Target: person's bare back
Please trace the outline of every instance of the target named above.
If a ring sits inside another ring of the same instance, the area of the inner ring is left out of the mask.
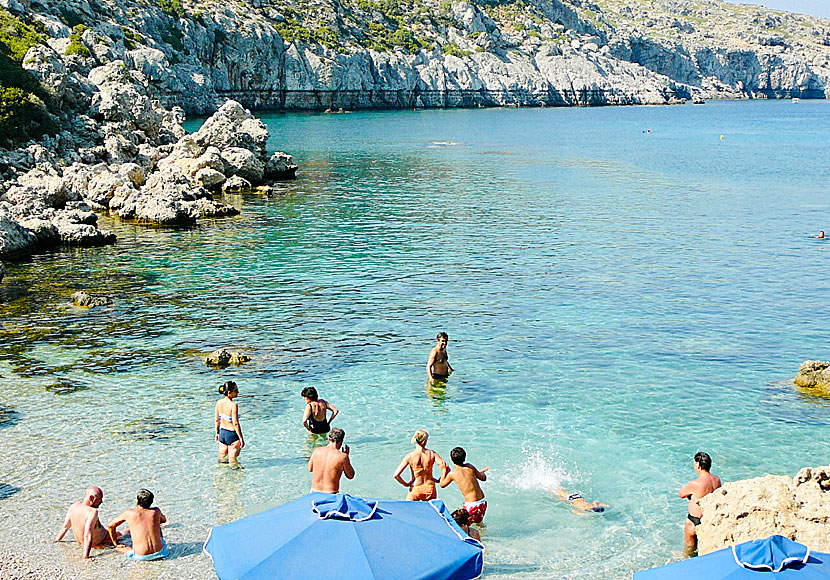
[[[701,524],[702,511],[697,501],[722,486],[720,478],[710,473],[711,463],[711,458],[707,453],[699,452],[694,456],[694,467],[698,477],[684,485],[678,493],[681,498],[688,499],[688,514],[684,529],[684,541],[688,553],[694,553],[697,545],[696,526]]]
[[[455,465],[452,470],[443,477],[440,483],[441,487],[446,487],[450,481],[454,481],[463,495],[465,502],[476,502],[484,498],[485,496],[478,482],[481,476],[482,481],[486,480],[485,470],[479,472],[472,464],[466,463],[462,465]]]
[[[107,532],[100,522],[98,508],[103,500],[103,492],[98,486],[91,486],[86,490],[84,500],[72,504],[67,512],[63,525],[56,536],[52,541],[57,542],[61,541],[67,532],[71,529],[76,540],[83,547],[83,559],[89,559],[91,548],[105,547],[113,545]]]
[[[136,507],[128,509],[108,524],[107,528],[114,542],[117,527],[124,523],[128,525],[132,542],[132,548],[121,545],[116,546],[117,551],[139,557],[156,555],[167,556],[167,550],[160,526],[168,520],[158,507],[152,507],[153,495],[147,490],[141,489],[139,493]]]
[[[325,447],[319,447],[313,451],[308,463],[308,469],[312,474],[311,492],[339,493],[340,480],[343,474],[349,479],[354,479],[355,472],[350,462],[350,449],[348,445],[342,446],[345,434],[342,429],[335,428],[328,435],[329,444]]]

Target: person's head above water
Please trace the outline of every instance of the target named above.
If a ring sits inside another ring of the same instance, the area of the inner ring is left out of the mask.
[[[238,388],[237,384],[233,381],[228,380],[219,387],[219,393],[226,396],[231,393],[238,392]]]
[[[426,446],[429,437],[429,433],[426,430],[420,429],[416,431],[411,440],[412,443],[424,447]]]
[[[302,389],[301,394],[302,397],[307,399],[310,401],[314,402],[318,400],[318,394],[315,387],[306,387]]]
[[[451,513],[454,520],[459,526],[463,527],[469,525],[469,514],[464,508],[460,508]]]
[[[140,489],[137,494],[137,505],[145,509],[151,509],[154,499],[153,493],[146,489]]]
[[[448,341],[448,334],[445,332],[439,332],[437,335],[436,339],[439,341],[444,340],[444,341]]]
[[[327,437],[329,441],[333,443],[339,447],[343,443],[345,436],[345,431],[340,428],[333,428],[329,433]]]
[[[456,465],[463,465],[466,460],[466,451],[460,447],[456,447],[451,450],[450,456],[452,461]]]
[[[695,462],[699,468],[706,472],[710,471],[712,463],[711,457],[707,453],[698,451],[693,458]]]

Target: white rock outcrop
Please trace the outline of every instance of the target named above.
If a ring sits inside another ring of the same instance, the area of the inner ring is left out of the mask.
[[[722,487],[699,501],[703,514],[701,525],[697,527],[699,553],[704,554],[749,540],[762,538],[775,534],[782,535],[805,545],[816,551],[830,552],[830,467],[802,468],[795,477],[771,475],[753,479],[725,483]]]

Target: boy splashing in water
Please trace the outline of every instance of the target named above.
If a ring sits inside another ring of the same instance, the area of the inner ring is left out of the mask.
[[[443,488],[454,481],[464,497],[463,509],[467,512],[469,524],[481,523],[486,512],[487,504],[484,494],[478,481],[486,481],[487,477],[485,473],[490,468],[488,467],[480,471],[470,463],[466,463],[466,451],[460,447],[453,448],[450,455],[454,466],[451,472],[448,465],[444,465],[443,474],[439,484]]]

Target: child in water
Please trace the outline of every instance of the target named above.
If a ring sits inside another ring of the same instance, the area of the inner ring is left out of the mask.
[[[215,411],[216,440],[219,444],[218,463],[228,463],[234,469],[239,469],[238,456],[245,444],[238,418],[238,405],[234,400],[239,393],[237,384],[233,381],[228,381],[219,386],[219,393],[224,396],[216,402]]]
[[[587,515],[587,512],[600,513],[604,512],[609,506],[598,501],[590,503],[583,498],[578,492],[569,494],[563,489],[557,488],[554,492],[559,500],[571,502],[573,509],[573,513],[580,515]]]
[[[469,536],[477,541],[481,541],[480,533],[474,528],[470,527],[469,516],[468,512],[464,508],[460,508],[452,512],[452,517],[462,530]]]

